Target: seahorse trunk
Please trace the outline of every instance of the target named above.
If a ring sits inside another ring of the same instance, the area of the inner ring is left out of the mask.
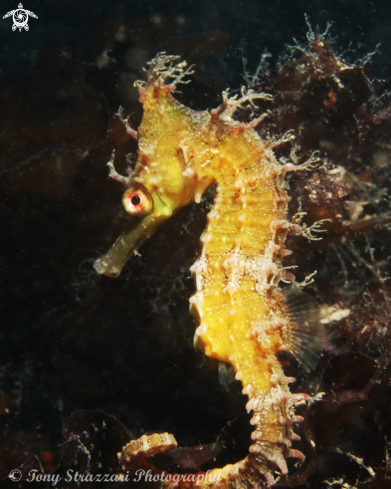
[[[281,172],[271,153],[256,145],[242,133],[234,142],[236,161],[227,161],[223,156],[216,167],[217,190],[214,206],[208,217],[208,225],[201,239],[203,246],[201,256],[191,269],[195,275],[197,292],[190,300],[192,313],[198,318],[200,325],[196,331],[195,344],[203,349],[208,356],[233,365],[237,379],[242,381],[245,393],[249,396],[248,411],[253,410],[252,423],[256,426],[252,437],[255,441],[250,450],[253,454],[228,470],[260,472],[270,483],[273,479],[273,471],[276,466],[286,475],[287,471],[285,458],[290,455],[288,448],[294,435],[292,429],[293,404],[288,384],[276,355],[283,347],[284,328],[288,326],[283,316],[287,309],[282,294],[272,286],[273,280],[277,280],[281,272],[280,267],[285,232],[272,224],[287,217],[287,198],[281,179]],[[224,142],[220,141],[220,154],[224,153]],[[221,476],[227,472],[223,469]]]

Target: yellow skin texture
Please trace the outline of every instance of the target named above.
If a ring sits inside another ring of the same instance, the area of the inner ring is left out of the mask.
[[[218,121],[212,122],[209,113],[201,113],[195,119],[193,111],[177,103],[168,90],[153,86],[146,92],[144,102],[144,116],[139,131],[140,158],[133,180],[143,184],[153,197],[156,212],[156,202],[163,201],[169,209],[167,215],[194,201],[199,188],[205,191],[213,181],[218,183],[214,208],[208,219],[208,226],[201,238],[206,266],[200,273],[204,278],[202,287],[203,301],[199,308],[192,303],[192,310],[196,316],[202,315],[201,323],[206,325],[208,332],[198,335],[197,345],[203,346],[207,355],[218,360],[231,363],[237,371],[241,372],[243,385],[252,385],[255,390],[263,392],[270,389],[270,374],[266,364],[281,347],[280,334],[269,335],[267,349],[269,353],[254,339],[251,329],[257,322],[269,322],[271,294],[260,295],[256,290],[256,280],[248,275],[238,278],[240,284],[235,291],[221,291],[228,286],[231,277],[239,267],[223,265],[233,252],[243,253],[245,259],[259,257],[274,237],[271,228],[272,221],[282,218],[286,211],[286,204],[279,210],[276,198],[281,191],[277,189],[275,179],[267,178],[263,175],[274,162],[265,159],[264,150],[253,129],[223,125]],[[150,155],[142,155],[143,147],[154,149]],[[194,173],[187,176],[182,175],[189,167]]]
[[[284,299],[277,287],[281,274],[281,264],[287,227],[275,225],[287,219],[287,198],[282,167],[251,126],[233,121],[231,115],[235,109],[234,103],[225,105],[211,113],[193,111],[178,103],[171,94],[176,84],[166,85],[164,76],[152,72],[146,84],[139,86],[144,115],[138,131],[139,149],[138,161],[128,186],[141,185],[149,192],[154,207],[131,232],[120,237],[116,244],[95,266],[99,273],[117,277],[128,258],[154,231],[158,225],[182,207],[198,201],[212,183],[216,183],[216,196],[206,229],[201,238],[202,254],[192,268],[196,283],[196,292],[190,300],[192,313],[199,323],[195,337],[196,347],[204,350],[207,356],[231,364],[250,399],[248,410],[254,412],[255,435],[260,441],[253,444],[245,460],[211,472],[220,482],[213,487],[239,487],[239,475],[251,485],[255,483],[248,474],[250,466],[256,469],[259,484],[262,480],[271,485],[276,468],[286,475],[285,457],[302,458],[300,452],[289,451],[290,439],[297,439],[290,426],[294,420],[294,401],[290,396],[287,379],[276,356],[279,351],[289,346],[289,325]],[[142,456],[126,455],[126,446],[122,455],[123,466],[141,463]],[[196,487],[211,487],[208,482],[198,482]]]

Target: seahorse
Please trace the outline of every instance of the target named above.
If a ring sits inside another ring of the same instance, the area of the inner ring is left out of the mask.
[[[308,370],[315,365],[318,357],[320,328],[315,301],[295,288],[281,290],[278,286],[280,280],[292,281],[294,277],[282,267],[283,257],[291,253],[283,245],[289,230],[304,231],[297,222],[289,223],[287,217],[289,199],[286,190],[285,175],[287,171],[309,169],[317,158],[315,154],[303,165],[277,161],[270,144],[262,140],[255,130],[260,118],[244,124],[233,119],[234,112],[259,98],[268,99],[270,95],[243,88],[239,98],[223,91],[223,103],[215,110],[199,112],[187,108],[174,98],[173,92],[179,83],[188,83],[183,78],[193,73],[191,68],[177,57],[161,53],[149,63],[147,82],[136,82],[144,112],[138,132],[132,129],[120,113],[129,133],[138,140],[138,159],[134,171],[125,177],[116,172],[112,158],[109,163],[110,176],[126,186],[122,202],[127,213],[140,217],[138,225],[129,232],[121,235],[107,254],[94,263],[97,273],[117,278],[128,259],[155,231],[159,225],[188,204],[201,201],[202,196],[212,184],[216,185],[214,204],[207,217],[207,226],[201,237],[202,249],[200,256],[191,268],[195,278],[196,293],[190,298],[190,310],[198,322],[193,343],[208,356],[233,367],[236,379],[242,382],[244,394],[248,395],[247,412],[252,411],[253,441],[246,458],[236,463],[212,470],[208,477],[198,477],[192,485],[197,487],[248,488],[274,484],[276,470],[283,478],[288,472],[286,459],[290,457],[302,460],[305,456],[292,446],[292,441],[301,439],[293,430],[293,425],[303,419],[295,414],[295,407],[307,399],[307,394],[292,394],[288,386],[294,379],[286,377],[277,356],[281,350],[290,350]],[[154,434],[129,443],[119,456],[125,467],[140,464],[151,468],[156,475],[161,472],[146,460],[151,455],[176,448],[176,441],[171,434]],[[171,487],[174,483],[166,480],[161,487]],[[303,234],[310,234],[308,227]]]

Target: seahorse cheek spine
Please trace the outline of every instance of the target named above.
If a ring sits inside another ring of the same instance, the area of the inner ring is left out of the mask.
[[[289,346],[289,324],[287,308],[283,296],[277,287],[282,273],[281,261],[286,252],[284,242],[288,229],[286,225],[288,197],[285,190],[284,173],[271,151],[250,125],[236,122],[230,117],[234,110],[229,105],[219,113],[195,112],[179,104],[171,94],[174,84],[167,86],[159,76],[151,76],[145,86],[140,86],[140,99],[144,106],[144,115],[139,131],[139,158],[132,180],[143,185],[150,192],[155,204],[162,201],[169,210],[167,216],[191,202],[199,202],[203,193],[212,183],[216,183],[216,194],[206,229],[201,238],[202,246],[201,255],[191,268],[195,278],[196,291],[190,300],[190,308],[198,323],[194,342],[209,356],[233,365],[237,379],[243,383],[243,391],[249,398],[246,410],[254,412],[251,422],[254,426],[249,456],[236,464],[213,470],[211,480],[198,481],[195,485],[209,488],[218,479],[217,487],[256,487],[262,479],[268,484],[273,483],[275,469],[287,475],[286,457],[304,458],[300,452],[290,449],[292,440],[300,439],[292,430],[293,423],[301,418],[294,415],[294,407],[306,398],[305,394],[291,394],[287,384],[293,380],[286,377],[276,356],[279,351]],[[123,462],[132,463],[131,442],[121,455]]]

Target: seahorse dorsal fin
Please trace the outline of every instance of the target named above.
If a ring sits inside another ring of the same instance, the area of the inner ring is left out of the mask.
[[[219,381],[221,385],[227,386],[235,380],[235,371],[233,367],[233,366],[228,363],[222,362],[221,361],[218,363],[218,367]]]
[[[283,289],[282,291],[285,296],[290,324],[290,337],[288,341],[287,348],[301,364],[306,372],[310,372],[315,368],[320,357],[320,352],[322,349],[321,343],[323,332],[323,327],[320,321],[319,306],[314,298],[296,287],[292,286]]]

